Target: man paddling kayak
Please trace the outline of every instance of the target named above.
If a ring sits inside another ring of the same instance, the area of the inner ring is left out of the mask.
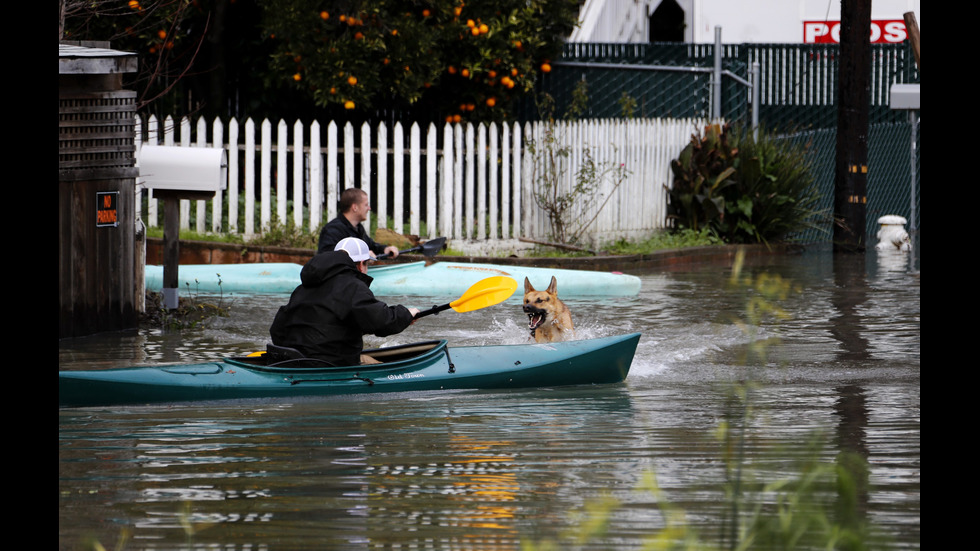
[[[296,349],[305,356],[325,360],[337,365],[356,365],[371,360],[361,356],[364,333],[382,337],[399,333],[412,324],[419,310],[400,305],[389,306],[376,298],[369,287],[373,278],[367,275],[367,262],[371,260],[368,244],[357,238],[344,238],[336,245],[335,250],[317,253],[302,269],[300,274],[301,284],[293,292],[287,304],[278,310],[270,330],[273,344]]]
[[[321,253],[335,250],[336,245],[342,240],[349,237],[359,239],[367,244],[372,256],[387,254],[392,258],[396,258],[399,254],[398,247],[377,243],[369,237],[362,223],[367,220],[367,216],[370,209],[369,199],[366,192],[357,188],[347,188],[341,194],[339,204],[340,214],[322,228],[319,238],[317,252]]]

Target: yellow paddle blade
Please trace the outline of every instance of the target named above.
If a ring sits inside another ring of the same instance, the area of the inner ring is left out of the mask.
[[[504,276],[495,276],[478,281],[473,285],[458,299],[449,304],[456,312],[469,312],[497,304],[507,300],[515,291],[518,285],[517,281],[512,278]]]

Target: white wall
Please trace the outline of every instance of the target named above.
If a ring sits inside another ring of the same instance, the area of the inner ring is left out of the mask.
[[[722,26],[722,43],[803,43],[803,21],[840,21],[841,0],[733,0],[676,0],[691,18],[689,25],[691,36],[685,40],[697,43],[714,43],[714,26]],[[913,11],[921,29],[920,0],[872,0],[872,20],[902,20],[905,12]],[[651,0],[648,14],[659,5],[659,0]]]
[[[803,21],[840,21],[841,0],[675,0],[685,12],[686,22],[685,43],[714,43],[716,26],[722,27],[722,42],[727,44],[748,43],[803,43]],[[646,18],[627,16],[637,12],[651,14],[662,0],[587,0],[583,5],[581,16],[583,25],[572,34],[570,42],[646,42],[648,35]],[[872,0],[872,20],[902,20],[905,12],[913,11],[921,29],[920,0]]]

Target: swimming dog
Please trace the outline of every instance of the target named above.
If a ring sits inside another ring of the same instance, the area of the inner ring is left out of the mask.
[[[550,284],[545,291],[536,291],[526,277],[524,284],[524,298],[523,311],[528,315],[531,337],[538,343],[568,340],[574,339],[574,328],[569,308],[557,297],[556,288],[556,278],[552,276]]]

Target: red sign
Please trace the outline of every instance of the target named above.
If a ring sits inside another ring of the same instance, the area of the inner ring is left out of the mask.
[[[803,25],[804,43],[840,43],[840,21],[804,21]],[[870,37],[871,43],[901,43],[907,38],[907,32],[904,20],[874,20],[871,22]]]

